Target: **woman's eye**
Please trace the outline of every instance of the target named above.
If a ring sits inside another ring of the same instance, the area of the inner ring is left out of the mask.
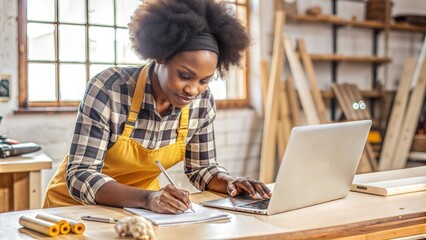
[[[178,72],[178,73],[180,77],[180,78],[185,79],[190,79],[190,76],[184,73],[180,72]]]
[[[210,80],[211,79],[207,79],[203,80],[200,82],[202,85],[206,85],[209,84]]]

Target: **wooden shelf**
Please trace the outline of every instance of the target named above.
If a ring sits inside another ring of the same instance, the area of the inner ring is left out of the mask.
[[[367,56],[351,56],[336,54],[310,54],[311,59],[314,61],[336,61],[347,62],[368,63],[374,63],[381,64],[388,63],[392,60],[391,59],[387,57]]]
[[[360,92],[363,98],[368,99],[373,99],[371,98],[378,99],[379,99],[383,97],[386,93],[390,93],[394,94],[395,91],[390,91],[372,90],[360,90]],[[331,99],[335,98],[334,92],[330,90],[322,90],[321,93],[324,99]]]
[[[289,22],[303,22],[314,23],[333,24],[338,26],[351,27],[372,29],[385,30],[385,24],[379,21],[365,20],[348,20],[337,16],[331,15],[324,15],[314,16],[295,14],[288,14],[287,18]],[[405,23],[392,23],[390,26],[390,30],[397,31],[413,32],[417,32],[426,33],[426,27],[422,27]]]

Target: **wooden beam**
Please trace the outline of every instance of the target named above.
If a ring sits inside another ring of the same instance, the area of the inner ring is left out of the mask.
[[[407,105],[409,94],[409,90],[411,81],[415,66],[415,59],[406,59],[403,70],[395,98],[388,124],[386,132],[380,157],[379,167],[379,171],[390,170],[393,160],[395,150],[399,135],[400,130]]]
[[[416,84],[412,92],[409,101],[407,110],[404,115],[404,119],[401,130],[400,136],[398,139],[397,150],[392,165],[392,169],[404,168],[407,160],[417,125],[419,120],[421,109],[424,103],[425,90],[426,84],[426,39],[425,37],[422,47],[417,64],[422,66],[419,68],[419,74],[414,73],[412,82]]]
[[[296,87],[298,90],[303,110],[305,114],[307,120],[307,124],[310,125],[320,124],[320,122],[317,111],[315,107],[314,101],[312,97],[311,92],[306,80],[301,64],[293,47],[289,38],[285,36],[284,40],[284,44],[285,52],[289,62],[293,77],[296,83]]]
[[[314,101],[314,103],[318,112],[318,118],[319,116],[320,123],[328,123],[329,121],[327,115],[327,110],[324,103],[320,90],[318,86],[318,83],[312,61],[310,57],[307,52],[304,41],[302,39],[298,39],[297,42],[297,47],[303,61],[305,70],[309,81],[312,94]]]
[[[277,99],[278,95],[280,76],[282,72],[284,57],[284,49],[282,43],[282,39],[281,35],[283,31],[285,19],[285,15],[284,11],[276,11],[276,17],[274,39],[274,49],[272,59],[271,72],[268,83],[268,91],[266,104],[262,142],[261,157],[259,169],[259,180],[265,183],[272,183],[275,179],[276,142],[276,135],[278,111],[278,101]]]
[[[298,95],[294,87],[293,80],[293,79],[290,75],[286,81],[285,80],[287,94],[289,99],[289,105],[291,114],[292,126],[300,126],[301,123],[300,116],[299,106]]]

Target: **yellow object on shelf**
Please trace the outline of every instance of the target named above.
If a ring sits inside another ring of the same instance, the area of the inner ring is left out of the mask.
[[[368,142],[373,143],[380,143],[382,142],[382,138],[379,132],[377,131],[370,131],[369,135],[368,136]]]
[[[57,236],[59,233],[59,226],[54,223],[49,222],[39,219],[32,218],[24,216],[19,217],[19,224],[24,227],[43,234],[53,237]]]

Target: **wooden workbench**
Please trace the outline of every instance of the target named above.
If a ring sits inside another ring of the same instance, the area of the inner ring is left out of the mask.
[[[41,199],[42,195],[41,190],[41,169],[51,169],[52,165],[52,160],[46,155],[40,152],[29,154],[14,157],[4,158],[0,158],[0,212],[14,211],[19,210],[36,209],[41,207]]]
[[[314,206],[270,216],[265,216],[230,212],[232,216],[230,220],[226,220],[188,225],[161,227],[155,227],[156,239],[269,239],[327,239],[341,237],[349,239],[381,239],[426,234],[426,192],[420,192],[388,197],[377,196],[354,192],[350,192],[346,198]],[[34,216],[42,211],[77,220],[82,215],[87,215],[120,218],[131,214],[122,209],[99,206],[74,206],[69,207],[13,212],[0,214],[0,239],[16,239],[43,238],[43,236],[20,227],[18,223],[19,216]],[[114,233],[113,224],[84,221],[86,225],[85,239],[114,239]],[[212,192],[204,192],[191,195],[192,200],[197,203],[220,197]],[[71,234],[60,236],[60,239],[81,239],[82,236]]]

